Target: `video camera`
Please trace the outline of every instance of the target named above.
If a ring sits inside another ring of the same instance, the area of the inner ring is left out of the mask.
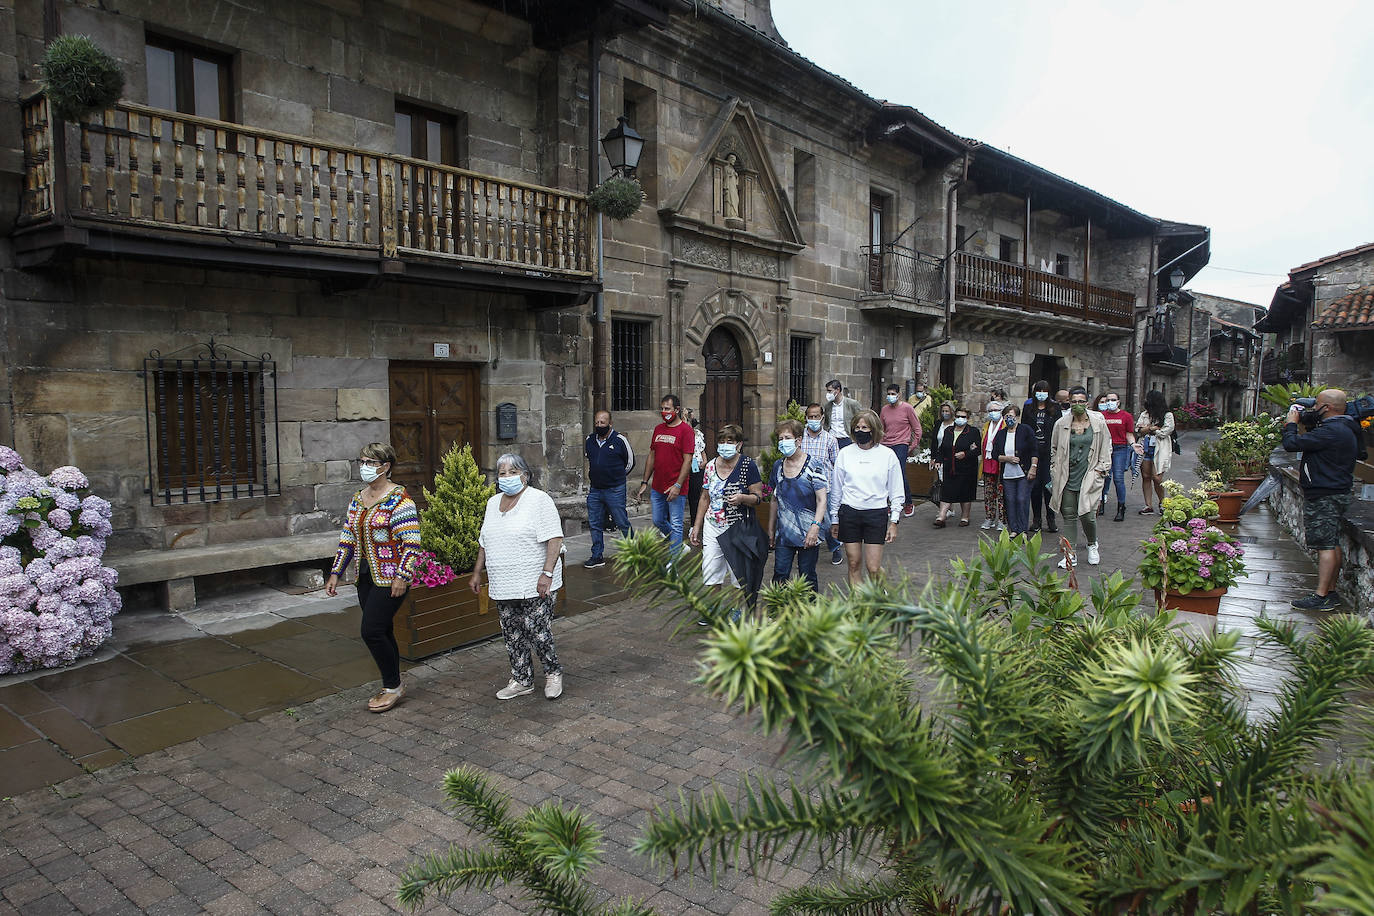
[[[1358,422],[1370,418],[1374,418],[1374,395],[1367,395],[1347,402],[1345,414],[1352,417]],[[1317,398],[1305,397],[1303,398],[1294,398],[1291,404],[1307,409],[1315,408]]]

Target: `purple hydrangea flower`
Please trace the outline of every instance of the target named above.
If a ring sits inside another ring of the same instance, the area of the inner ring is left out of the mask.
[[[1203,578],[1210,578],[1212,574],[1210,567],[1206,566],[1201,566],[1198,571],[1199,576]]]
[[[45,551],[56,544],[62,537],[60,532],[42,523],[37,529],[31,529],[31,540],[35,549]]]
[[[112,508],[109,502],[95,495],[88,495],[81,500],[81,508],[83,512],[89,511],[93,512],[103,518],[109,519],[112,514]]]
[[[4,479],[5,491],[16,500],[32,496],[41,478],[36,474],[28,470],[20,472],[7,474]]]
[[[1198,559],[1200,563],[1209,566],[1215,562],[1215,556],[1205,552],[1198,555]]]
[[[1178,539],[1169,544],[1169,549],[1175,552],[1184,552],[1187,548],[1187,542],[1183,539]]]
[[[24,467],[20,455],[14,450],[8,447],[0,446],[0,469],[7,473],[24,470]]]
[[[79,512],[81,507],[81,500],[74,494],[64,491],[59,491],[55,497],[55,502],[57,507],[69,513]]]
[[[1200,529],[1208,527],[1205,519],[1199,518],[1189,519],[1188,526],[1195,529]]]
[[[61,508],[55,508],[48,513],[47,520],[50,526],[58,531],[65,531],[72,526],[72,518],[69,512]]]
[[[7,538],[17,533],[21,526],[21,522],[18,516],[7,514],[0,515],[0,538]]]
[[[89,487],[89,480],[78,468],[71,466],[65,466],[54,469],[48,476],[48,482],[54,486],[69,490],[77,490]]]

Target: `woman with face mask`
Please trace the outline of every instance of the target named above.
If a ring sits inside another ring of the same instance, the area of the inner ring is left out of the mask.
[[[903,469],[893,451],[880,443],[884,430],[878,415],[873,410],[861,410],[854,419],[850,430],[853,446],[839,451],[828,499],[833,507],[830,512],[831,533],[843,543],[848,564],[848,577],[851,587],[861,581],[866,571],[870,577],[880,574],[884,546],[894,540],[904,501]]]
[[[994,440],[1002,428],[1004,401],[994,400],[988,403],[985,423],[981,439],[983,450],[981,471],[983,475],[984,491],[985,519],[981,526],[983,530],[1000,529],[1005,527],[1007,518],[1005,505],[1002,496],[1001,466],[996,455],[992,451]]]
[[[1030,491],[1040,470],[1035,436],[1030,426],[1020,422],[1020,409],[1013,404],[1004,408],[1002,427],[994,440],[992,452],[1001,464],[1001,479],[1008,529],[1012,538],[1026,534],[1029,525]]]
[[[1074,387],[1070,392],[1070,410],[1055,424],[1051,441],[1051,472],[1052,486],[1051,507],[1060,513],[1064,521],[1065,534],[1072,539],[1076,520],[1083,531],[1078,546],[1086,546],[1088,563],[1095,566],[1100,562],[1095,509],[1112,466],[1111,433],[1101,413],[1088,409],[1088,399],[1084,387]],[[1077,553],[1071,553],[1059,562],[1059,567],[1066,569],[1077,563]]]
[[[798,420],[786,419],[776,429],[777,446],[783,457],[773,464],[770,484],[773,489],[767,529],[775,560],[773,582],[785,582],[790,578],[795,560],[801,576],[807,580],[815,592],[820,592],[816,569],[821,535],[828,527],[827,499],[829,474],[822,462],[814,459],[801,447],[805,428]]]
[[[702,572],[704,584],[708,586],[728,585],[741,590],[743,583],[732,567],[720,542],[721,537],[733,526],[744,519],[746,511],[754,509],[763,502],[762,479],[756,462],[739,450],[744,437],[742,428],[735,424],[726,424],[717,431],[717,456],[707,462],[703,474],[703,488],[695,521],[689,536],[690,544],[702,548]],[[751,595],[747,597],[751,603],[755,596]]]
[[[950,426],[937,437],[937,454],[942,476],[941,502],[934,527],[943,528],[954,504],[959,504],[961,512],[960,527],[967,527],[970,523],[971,504],[976,495],[981,449],[981,442],[977,430],[969,421],[969,412],[962,407],[954,411]]]
[[[421,548],[418,510],[403,488],[389,479],[398,455],[390,445],[372,442],[360,450],[359,475],[366,485],[355,494],[349,504],[339,546],[326,587],[327,595],[336,596],[339,580],[356,554],[359,558],[357,593],[362,615],[361,634],[382,676],[382,689],[368,701],[368,710],[379,714],[393,708],[405,694],[400,675],[400,655],[393,631],[393,619],[408,589]]]
[[[558,589],[562,586],[562,524],[552,497],[530,485],[531,470],[522,456],[507,452],[497,460],[498,492],[487,501],[471,583],[474,594],[479,593],[484,575],[487,580],[489,600],[497,609],[511,668],[510,682],[496,693],[497,699],[508,700],[534,692],[532,653],[537,653],[544,673],[544,696],[554,700],[563,694],[563,669],[555,653],[551,624]]]

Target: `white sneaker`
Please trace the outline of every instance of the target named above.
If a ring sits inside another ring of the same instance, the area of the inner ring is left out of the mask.
[[[524,685],[513,679],[511,679],[507,685],[496,693],[496,697],[500,700],[506,700],[530,694],[535,690],[533,684],[528,685]]]
[[[1076,558],[1072,553],[1068,557],[1060,559],[1057,565],[1059,569],[1069,569],[1071,565],[1076,566],[1077,564]]]
[[[562,676],[561,672],[546,675],[544,690],[545,698],[551,700],[556,699],[561,696],[563,691]]]
[[[980,526],[982,530],[991,530],[994,526],[994,522],[990,519],[986,519]]]
[[[1099,565],[1100,559],[1099,545],[1096,542],[1087,547],[1087,561],[1089,565]]]

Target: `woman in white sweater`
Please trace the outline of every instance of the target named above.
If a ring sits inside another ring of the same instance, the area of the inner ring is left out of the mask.
[[[880,443],[884,429],[879,418],[872,410],[862,410],[855,415],[849,431],[852,445],[839,451],[833,472],[830,490],[832,497],[830,516],[832,536],[843,543],[848,564],[848,579],[851,586],[861,581],[865,572],[874,577],[881,571],[884,546],[894,540],[905,497],[902,467],[894,452]]]

